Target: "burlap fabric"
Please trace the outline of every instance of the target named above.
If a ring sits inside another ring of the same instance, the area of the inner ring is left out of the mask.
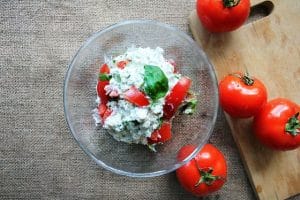
[[[94,32],[121,20],[143,18],[158,20],[175,26],[184,31],[188,32],[187,17],[194,7],[194,0],[164,0],[140,1],[136,0],[58,1],[2,1],[0,3],[0,199],[173,199],[197,199],[184,191],[177,182],[174,173],[155,178],[141,179],[132,178],[116,175],[99,167],[83,152],[70,135],[63,113],[63,80],[70,60],[82,43]],[[223,151],[228,161],[228,180],[224,187],[218,192],[205,199],[255,199],[254,195],[242,165],[241,160],[223,115],[220,111],[216,126],[210,141]]]

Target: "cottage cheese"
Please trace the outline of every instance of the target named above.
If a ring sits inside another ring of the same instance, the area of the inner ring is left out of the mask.
[[[155,102],[149,99],[150,105],[139,107],[124,99],[124,93],[133,85],[137,88],[142,88],[144,83],[144,76],[145,74],[144,65],[151,65],[158,66],[163,72],[167,78],[169,89],[166,95],[167,95],[177,82],[181,75],[173,73],[174,69],[173,65],[166,60],[163,55],[164,51],[159,47],[154,49],[148,48],[138,48],[132,47],[127,50],[127,52],[112,59],[106,59],[106,62],[110,69],[111,78],[108,85],[105,88],[106,92],[116,91],[120,95],[118,100],[113,100],[108,102],[107,105],[112,111],[109,117],[106,118],[103,124],[103,128],[107,130],[116,140],[128,143],[134,143],[147,144],[147,137],[150,137],[152,132],[160,126],[162,115],[163,117],[163,106],[165,101],[163,97],[155,101]],[[117,67],[116,62],[127,60],[129,61],[125,68],[121,69]],[[100,122],[99,117],[94,115],[97,123]]]

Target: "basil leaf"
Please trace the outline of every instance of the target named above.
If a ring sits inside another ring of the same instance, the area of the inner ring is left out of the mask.
[[[190,100],[186,103],[182,112],[182,113],[187,114],[193,114],[195,111],[197,103],[197,99],[192,99]]]
[[[111,79],[111,76],[107,74],[101,73],[100,72],[99,77],[100,81],[107,81]]]
[[[149,65],[145,65],[144,68],[145,72],[144,79],[144,89],[146,94],[154,101],[158,100],[160,98],[164,97],[168,91],[169,87],[168,84],[168,80],[166,76],[162,70],[157,66]]]

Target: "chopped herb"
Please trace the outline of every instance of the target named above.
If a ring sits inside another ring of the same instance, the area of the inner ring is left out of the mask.
[[[99,76],[100,81],[107,81],[111,79],[111,75],[106,74],[102,73],[100,73]]]
[[[144,67],[145,71],[144,82],[145,83],[144,86],[145,93],[154,101],[155,101],[165,96],[169,88],[168,84],[168,80],[166,76],[162,70],[157,66],[149,65],[145,65]]]
[[[150,150],[154,152],[156,152],[155,145],[157,144],[149,144],[147,145]]]
[[[133,123],[136,127],[137,126],[141,123],[138,122],[140,121],[134,120],[130,122],[132,122],[132,125]]]
[[[181,75],[179,74],[175,74],[176,79],[180,79],[181,77]]]
[[[189,92],[187,97],[184,101],[181,107],[180,108],[180,112],[184,114],[193,114],[195,111],[197,104],[197,100],[196,95],[190,92]]]
[[[120,74],[117,73],[113,75],[114,79],[116,79],[116,81],[120,83],[121,82],[121,78]]]
[[[161,127],[163,122],[163,118],[159,118],[159,125],[157,129]]]

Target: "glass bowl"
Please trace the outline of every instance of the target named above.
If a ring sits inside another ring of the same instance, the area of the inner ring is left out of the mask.
[[[191,159],[209,139],[216,121],[218,106],[218,94],[216,77],[213,68],[205,54],[189,36],[175,28],[159,22],[148,20],[131,20],[115,24],[92,35],[83,45],[78,51],[72,60],[67,71],[64,84],[64,109],[67,122],[74,138],[87,155],[88,155],[99,165],[115,173],[135,177],[151,177],[165,174],[175,170]],[[92,114],[92,110],[98,106],[95,101],[97,96],[96,89],[99,67],[105,62],[104,57],[116,56],[124,53],[132,45],[139,47],[148,47],[153,48],[160,47],[165,50],[164,57],[167,59],[172,59],[177,63],[179,71],[182,75],[189,76],[192,80],[192,90],[197,93],[198,104],[194,115],[179,115],[174,118],[172,125],[172,139],[164,144],[156,146],[157,152],[153,152],[143,145],[131,144],[115,141],[112,136],[100,127],[96,127]],[[194,152],[183,161],[177,161],[176,156],[180,148],[187,144],[192,144],[197,147]]]

